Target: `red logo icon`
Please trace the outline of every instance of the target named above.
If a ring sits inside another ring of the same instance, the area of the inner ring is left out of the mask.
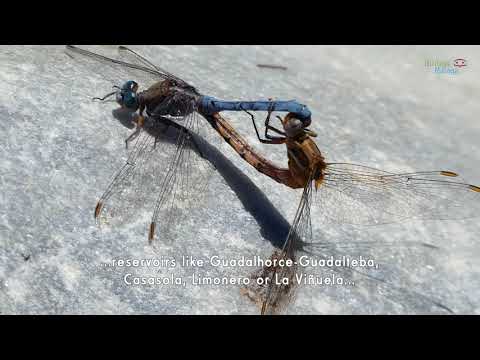
[[[457,67],[462,67],[467,66],[467,60],[459,58],[460,59],[455,59],[453,63],[454,66]]]

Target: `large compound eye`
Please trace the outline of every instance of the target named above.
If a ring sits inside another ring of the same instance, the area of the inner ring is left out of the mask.
[[[285,131],[287,135],[287,136],[292,137],[300,133],[303,129],[303,124],[300,120],[293,117],[291,117],[285,122],[284,127]]]
[[[127,91],[131,91],[135,83],[134,81],[130,80],[128,81],[126,81],[122,86],[122,90]]]

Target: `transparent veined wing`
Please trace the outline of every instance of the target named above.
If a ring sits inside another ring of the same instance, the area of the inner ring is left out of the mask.
[[[167,118],[146,118],[144,129],[129,148],[128,158],[125,163],[113,177],[99,200],[95,209],[95,217],[101,225],[118,226],[141,220],[147,229],[149,223],[146,219],[150,217],[150,223],[154,223],[161,238],[167,237],[171,226],[178,224],[196,207],[201,206],[201,201],[208,186],[208,181],[215,169],[203,155],[202,150],[204,142],[201,137],[182,126]],[[149,241],[153,240],[153,233],[149,233]],[[189,117],[195,117],[195,113]]]
[[[279,263],[269,266],[265,266],[252,274],[250,285],[242,289],[243,294],[247,296],[259,306],[262,314],[277,314],[283,312],[294,299],[298,285],[297,278],[298,271],[297,258],[297,250],[305,243],[310,243],[312,238],[312,229],[310,212],[312,196],[312,181],[309,181],[304,189],[292,224],[282,249],[280,250],[275,250],[270,258],[271,262],[283,260],[283,264]],[[266,281],[259,285],[257,281],[258,278],[262,278]]]
[[[150,61],[134,50],[128,47],[124,46],[118,46],[118,51],[123,55],[132,59],[132,63],[139,65],[139,64],[143,64],[144,68],[150,69],[145,71],[153,70],[158,77],[168,80],[174,80],[178,85],[188,87],[193,87],[182,79],[165,70],[154,64]]]
[[[325,178],[315,195],[315,204],[327,221],[345,224],[360,225],[373,225],[399,222],[409,219],[433,220],[462,219],[472,218],[478,216],[480,208],[480,188],[461,181],[450,180],[457,177],[457,174],[449,171],[428,171],[408,173],[393,173],[379,170],[366,166],[344,163],[328,163],[325,172]]]
[[[198,131],[199,115],[194,111],[184,119],[185,127],[177,128],[179,134],[176,140],[168,167],[164,171],[164,177],[159,189],[149,229],[149,241],[153,241],[158,225],[163,224],[167,225],[181,220],[185,213],[180,210],[183,208],[190,207],[194,204],[200,204],[200,200],[204,194],[214,168],[204,157],[200,145],[202,139],[194,130]],[[191,150],[196,149],[196,153]],[[176,209],[180,211],[173,211]]]
[[[243,293],[260,306],[262,314],[277,314],[287,310],[287,306],[293,302],[297,293],[303,285],[301,281],[302,276],[306,278],[309,274],[309,269],[301,266],[298,261],[301,256],[305,255],[311,258],[327,260],[332,256],[336,259],[343,257],[356,258],[363,256],[368,258],[372,251],[384,248],[388,253],[394,249],[405,248],[420,253],[429,254],[439,248],[419,241],[386,242],[372,241],[352,241],[333,242],[318,234],[314,237],[312,231],[311,206],[315,191],[311,180],[303,191],[297,211],[289,233],[282,250],[275,250],[270,259],[290,259],[294,262],[292,266],[265,266],[251,275],[251,285],[243,289]],[[352,267],[327,266],[320,275],[325,278],[329,272],[341,277],[348,281],[358,277],[360,288],[371,287],[375,293],[386,298],[390,302],[417,311],[438,313],[451,312],[453,311],[437,299],[405,286],[405,281],[401,280],[398,284],[387,280],[373,273]],[[267,285],[258,285],[255,280],[261,277],[271,279]],[[453,176],[454,174],[445,172],[442,176]],[[282,279],[289,279],[283,284]],[[398,215],[392,219],[399,220]],[[379,172],[383,176],[386,172]]]
[[[194,88],[184,80],[153,64],[145,58],[133,50],[123,46],[90,46],[81,48],[71,45],[66,45],[66,52],[74,59],[81,57],[77,63],[87,70],[95,73],[112,85],[121,86],[125,81],[134,80],[144,89],[156,82],[160,80],[173,80],[181,86],[190,87]]]

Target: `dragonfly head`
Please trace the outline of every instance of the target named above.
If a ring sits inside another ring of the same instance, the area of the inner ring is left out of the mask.
[[[295,138],[299,136],[306,135],[310,136],[315,137],[318,135],[311,130],[305,128],[310,125],[311,121],[310,119],[307,121],[303,121],[295,117],[294,113],[289,113],[282,119],[281,119],[285,133],[286,133],[287,137],[291,138]]]
[[[116,92],[116,100],[118,104],[122,106],[133,110],[137,110],[139,105],[136,94],[138,90],[138,85],[135,81],[129,80],[123,84],[121,88]]]

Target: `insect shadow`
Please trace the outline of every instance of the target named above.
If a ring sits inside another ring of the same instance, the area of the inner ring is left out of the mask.
[[[199,136],[190,132],[194,140],[195,146],[191,146],[194,151],[208,161],[216,168],[216,172],[223,177],[226,183],[234,192],[244,207],[254,218],[260,227],[262,237],[268,241],[274,246],[280,249],[282,248],[290,229],[290,224],[285,218],[275,207],[260,189],[237,167],[228,159],[215,147]],[[177,123],[173,124],[171,120],[167,118],[156,117],[153,125],[148,126],[148,117],[146,120],[146,125],[144,129],[148,134],[157,138],[157,142],[170,143],[174,145],[180,131],[187,129]],[[114,117],[124,126],[130,129],[134,127],[132,120],[132,113],[123,109],[116,109],[112,111]],[[165,123],[172,125],[165,131]],[[300,242],[297,247],[303,247]],[[205,126],[208,126],[205,121]]]

